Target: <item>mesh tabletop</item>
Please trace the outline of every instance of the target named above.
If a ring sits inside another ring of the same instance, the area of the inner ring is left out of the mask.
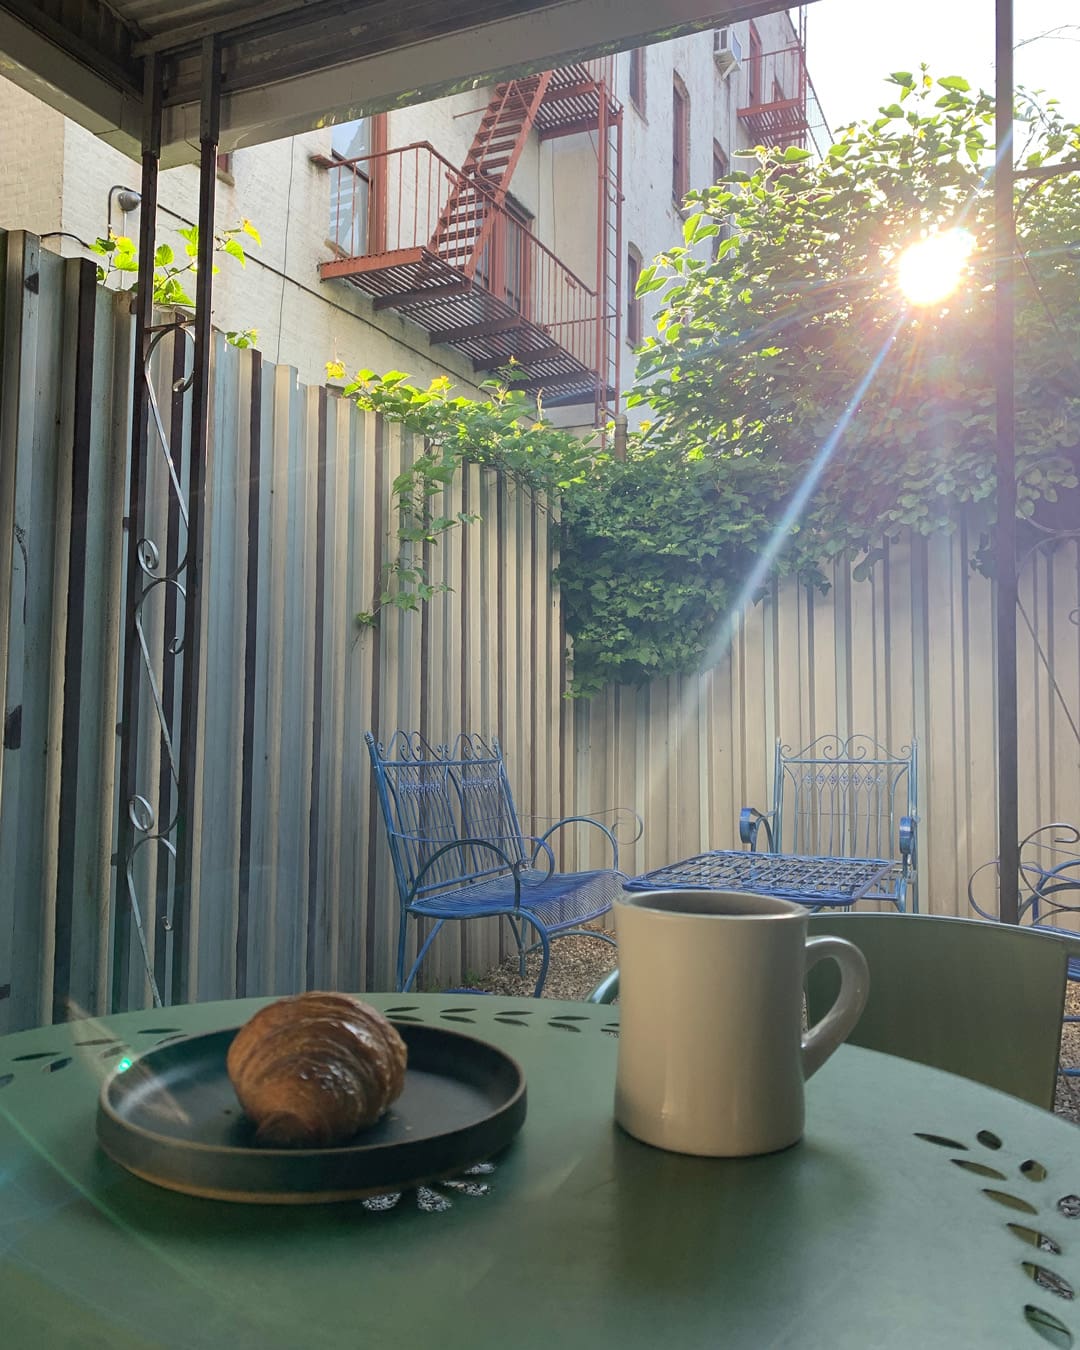
[[[625,886],[629,890],[700,888],[760,892],[810,904],[847,905],[864,898],[893,899],[895,881],[901,870],[899,862],[883,859],[809,857],[733,850],[708,852],[637,876]]]
[[[265,999],[175,1007],[57,1026],[0,1038],[0,1344],[7,1350],[414,1350],[425,1345],[447,1350],[755,1350],[769,1346],[815,1350],[1044,1350],[1080,1331],[1072,1291],[1080,1286],[1080,1141],[1075,1125],[981,1085],[891,1056],[845,1045],[807,1084],[807,1132],[799,1145],[746,1161],[688,1157],[641,1145],[612,1124],[619,1008],[502,997],[368,995],[392,1017],[472,1034],[517,1059],[527,1079],[528,1116],[513,1143],[480,1170],[410,1192],[327,1206],[232,1205],[162,1190],[123,1171],[99,1152],[93,1120],[103,1070],[168,1038],[215,1031],[245,1022]]]

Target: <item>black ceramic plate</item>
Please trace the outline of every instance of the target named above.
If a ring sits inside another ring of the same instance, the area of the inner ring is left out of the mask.
[[[226,1071],[226,1054],[237,1028],[196,1036],[152,1049],[103,1084],[96,1121],[99,1140],[106,1153],[130,1172],[160,1186],[198,1196],[253,1203],[300,1203],[345,1200],[387,1192],[452,1175],[504,1148],[520,1128],[527,1112],[524,1073],[512,1058],[486,1042],[435,1026],[396,1024],[409,1049],[405,1091],[381,1120],[346,1145],[325,1149],[271,1149],[255,1145],[253,1128],[242,1112]]]

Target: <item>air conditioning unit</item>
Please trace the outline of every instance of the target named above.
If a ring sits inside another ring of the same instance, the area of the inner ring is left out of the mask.
[[[741,43],[732,26],[728,25],[714,30],[714,59],[721,76],[725,78],[740,67],[743,57]]]

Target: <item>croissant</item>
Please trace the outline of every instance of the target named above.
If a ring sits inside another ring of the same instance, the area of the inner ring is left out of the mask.
[[[326,1147],[345,1142],[359,1130],[373,1124],[404,1087],[407,1048],[395,1028],[376,1009],[352,997],[336,993],[312,992],[276,1001],[260,1010],[237,1033],[227,1053],[227,1072],[246,1115],[257,1126],[257,1143],[273,1146]]]

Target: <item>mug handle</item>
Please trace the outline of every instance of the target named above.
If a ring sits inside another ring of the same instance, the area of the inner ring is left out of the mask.
[[[869,993],[869,970],[863,953],[847,940],[833,936],[810,938],[806,944],[806,972],[823,959],[832,958],[839,964],[841,975],[841,987],[836,1001],[825,1016],[810,1029],[802,1041],[803,1077],[808,1080],[848,1036],[862,1015]]]

